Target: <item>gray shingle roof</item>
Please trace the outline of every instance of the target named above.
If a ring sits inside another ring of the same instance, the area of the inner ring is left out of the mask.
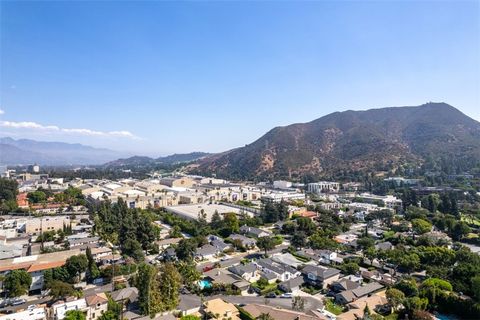
[[[291,290],[300,287],[303,283],[304,285],[304,278],[301,276],[298,277],[284,281],[279,284],[280,288],[285,289],[288,291],[293,291]]]
[[[255,264],[251,263],[249,263],[245,265],[241,265],[231,266],[228,270],[237,275],[241,276],[247,273],[251,273],[255,271],[257,269]]]
[[[330,268],[319,266],[310,265],[306,265],[302,270],[302,273],[307,274],[311,274],[315,275],[318,279],[324,280],[334,276],[340,273],[340,270],[334,268]]]

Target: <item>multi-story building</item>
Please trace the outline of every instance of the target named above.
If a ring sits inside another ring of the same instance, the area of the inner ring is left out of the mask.
[[[68,216],[60,216],[58,217],[46,217],[27,219],[25,222],[25,233],[32,235],[38,235],[42,232],[63,230],[62,229],[66,226],[70,225],[71,221]]]
[[[318,194],[323,193],[327,193],[338,192],[340,187],[340,184],[336,182],[321,181],[319,182],[314,183],[310,183],[307,185],[308,191],[309,193]]]

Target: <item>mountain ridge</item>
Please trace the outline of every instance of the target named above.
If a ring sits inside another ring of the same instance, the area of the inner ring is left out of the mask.
[[[394,107],[372,109],[359,111],[350,110],[332,113],[306,123],[295,123],[290,125],[275,127],[250,144],[202,159],[192,171],[196,173],[214,173],[218,176],[229,178],[247,179],[258,178],[284,178],[309,174],[321,175],[344,170],[356,171],[381,170],[392,169],[406,163],[421,164],[430,159],[436,159],[446,156],[465,161],[480,161],[480,123],[470,118],[455,108],[445,103],[428,103],[420,106]]]
[[[40,141],[29,139],[14,139],[10,137],[2,137],[0,140],[0,163],[8,165],[22,165],[36,163],[43,165],[97,165],[128,155],[128,153],[116,151],[104,148],[97,148],[77,143],[53,142]]]

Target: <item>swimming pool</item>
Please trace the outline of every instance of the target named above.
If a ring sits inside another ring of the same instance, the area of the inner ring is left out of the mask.
[[[212,286],[212,285],[211,281],[203,279],[203,280],[198,281],[198,284],[201,290],[202,290],[206,288],[211,288]]]

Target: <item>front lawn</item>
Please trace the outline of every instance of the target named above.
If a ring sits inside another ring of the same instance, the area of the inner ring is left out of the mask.
[[[334,303],[333,299],[329,298],[328,297],[325,301],[325,309],[330,312],[336,315],[340,315],[343,311],[343,307]]]
[[[257,281],[259,282],[252,283],[251,286],[253,288],[257,288],[261,295],[265,295],[273,291],[277,291],[277,283],[271,283],[273,284],[267,283],[262,282],[264,281]]]

